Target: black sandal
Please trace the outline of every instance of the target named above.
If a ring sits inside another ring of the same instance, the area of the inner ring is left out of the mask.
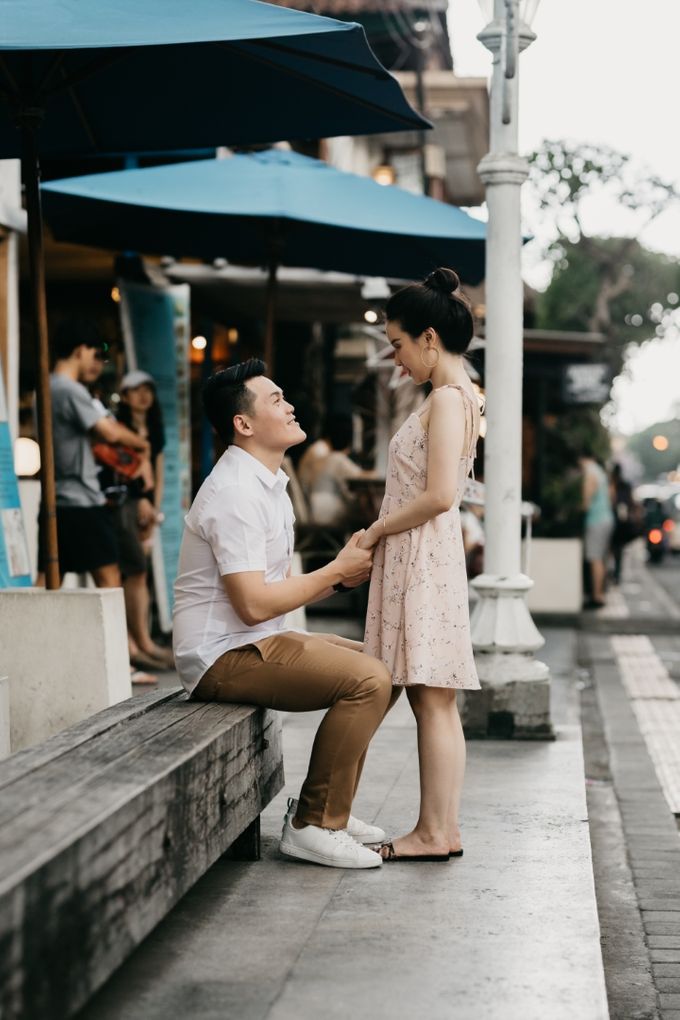
[[[380,844],[379,852],[385,847],[388,851],[387,857],[380,854],[384,862],[441,862],[449,860],[450,854],[403,855],[397,854],[392,842],[390,841]],[[460,855],[463,851],[457,852]]]
[[[464,852],[463,849],[459,849],[461,850],[454,851],[450,851],[449,853],[449,857],[452,858],[458,858],[462,857]]]

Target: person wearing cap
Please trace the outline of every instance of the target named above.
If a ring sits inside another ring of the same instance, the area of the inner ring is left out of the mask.
[[[149,443],[150,451],[147,469],[134,479],[126,481],[125,498],[115,514],[119,547],[119,563],[123,580],[132,661],[134,665],[146,669],[173,667],[172,653],[153,641],[149,628],[148,558],[147,553],[153,529],[163,521],[162,505],[164,472],[163,451],[165,440],[161,409],[157,398],[155,381],[149,373],[141,370],[132,370],[123,377],[120,388],[120,402],[116,415],[118,422]]]
[[[148,441],[106,413],[102,405],[91,396],[85,386],[99,377],[103,355],[102,339],[91,322],[78,319],[69,319],[61,322],[53,335],[54,369],[50,378],[56,491],[56,510],[60,575],[70,572],[91,574],[97,587],[119,587],[121,583],[115,530],[99,483],[98,470],[92,450],[92,440],[126,444],[147,457],[150,449]],[[38,585],[43,585],[46,556],[44,527],[39,528]]]

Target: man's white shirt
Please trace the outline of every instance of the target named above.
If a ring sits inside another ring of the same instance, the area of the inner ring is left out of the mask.
[[[275,474],[241,448],[233,445],[226,450],[202,485],[186,517],[176,582],[173,621],[173,646],[178,673],[186,690],[191,693],[207,670],[226,652],[294,628],[288,627],[286,614],[249,628],[240,618],[231,604],[221,579],[223,575],[249,571],[263,571],[266,583],[284,580],[288,575],[294,547],[294,513],[287,491],[288,477],[281,469]]]

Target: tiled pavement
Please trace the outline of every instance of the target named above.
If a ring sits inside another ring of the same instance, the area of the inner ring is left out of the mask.
[[[613,1020],[632,1020],[632,1016],[680,1020],[680,840],[675,812],[679,810],[676,798],[680,785],[680,759],[677,753],[680,734],[671,730],[679,690],[662,663],[661,655],[680,652],[680,639],[662,638],[659,649],[646,638],[581,634],[581,661],[593,679],[608,755],[608,771],[615,794],[626,851],[627,866],[634,888],[644,944],[637,947],[645,956],[656,992],[656,1012],[612,1013]],[[600,917],[605,941],[609,935],[606,918]],[[610,1008],[613,996],[610,986]]]

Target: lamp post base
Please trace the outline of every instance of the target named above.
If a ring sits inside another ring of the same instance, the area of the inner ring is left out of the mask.
[[[472,636],[481,691],[466,691],[462,713],[463,725],[468,736],[478,737],[552,740],[554,736],[550,714],[550,679],[548,666],[534,657],[534,652],[545,643],[534,624],[526,604],[525,596],[532,584],[531,579],[521,574],[514,577],[503,577],[483,574],[471,583],[480,596],[472,617]]]

